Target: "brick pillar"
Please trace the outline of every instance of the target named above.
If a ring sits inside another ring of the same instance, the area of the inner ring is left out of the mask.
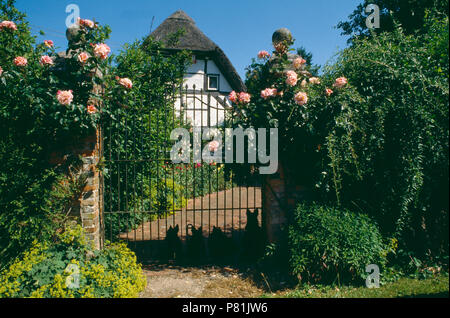
[[[100,173],[98,169],[98,165],[101,153],[101,133],[98,129],[95,134],[85,139],[80,143],[79,148],[75,152],[80,155],[81,155],[83,164],[81,173],[85,173],[87,177],[85,186],[79,201],[79,207],[81,224],[85,231],[88,239],[93,243],[96,250],[102,248],[101,219],[102,195],[100,185]]]
[[[297,184],[298,180],[288,177],[292,175],[283,166],[280,161],[278,169],[275,174],[266,176],[263,185],[263,229],[265,230],[268,243],[274,243],[282,241],[285,238],[287,227],[292,216],[299,202],[311,199],[311,193],[307,187]]]
[[[272,175],[267,175],[263,184],[263,228],[265,232],[267,240],[267,243],[272,243],[279,242],[282,238],[283,233],[287,224],[286,212],[286,186],[284,170],[281,164],[279,164],[277,172]]]

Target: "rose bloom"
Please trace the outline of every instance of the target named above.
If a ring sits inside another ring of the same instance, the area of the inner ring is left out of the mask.
[[[111,50],[108,45],[101,43],[103,44],[96,44],[94,47],[94,53],[96,57],[99,57],[104,60],[105,59],[106,59],[111,51]]]
[[[294,86],[296,85],[298,81],[298,77],[296,72],[292,71],[287,71],[286,73],[287,77],[286,82],[289,86]]]
[[[260,51],[258,54],[258,58],[260,59],[269,58],[270,56],[270,54],[266,51]]]
[[[48,48],[50,48],[54,46],[54,42],[51,40],[45,40],[44,43]]]
[[[300,57],[296,58],[293,62],[293,67],[296,69],[300,69],[306,62],[306,60]]]
[[[13,31],[17,30],[17,27],[15,23],[11,21],[2,21],[0,24],[0,30],[2,30],[4,28],[10,29],[11,30],[15,30]]]
[[[23,57],[19,56],[14,59],[14,63],[16,66],[20,66],[23,67],[27,65],[28,63],[27,59]]]
[[[118,81],[119,79],[119,84],[124,87],[128,89],[131,89],[133,85],[131,80],[128,78],[119,78]]]
[[[249,103],[251,99],[251,98],[250,94],[243,92],[242,91],[239,95],[239,101],[243,103]]]
[[[2,67],[0,67],[0,77],[2,75],[3,71]]]
[[[287,46],[283,43],[279,43],[274,46],[276,51],[281,54],[285,53],[287,50]]]
[[[47,56],[42,56],[40,60],[40,63],[43,65],[53,65],[54,63],[51,57]]]
[[[277,95],[277,89],[273,88],[266,88],[265,90],[261,91],[261,97],[265,99],[266,99],[273,96]]]
[[[87,52],[83,52],[79,54],[78,57],[78,61],[83,64],[86,63],[89,58],[89,56]]]
[[[333,85],[334,87],[341,88],[345,86],[348,82],[346,78],[344,77],[340,77],[339,79],[338,77]]]
[[[72,103],[73,99],[73,91],[71,90],[67,90],[69,91],[58,91],[57,94],[57,98],[59,103],[63,105],[69,105]]]
[[[327,97],[328,95],[328,97],[332,95],[333,94],[333,90],[329,89],[330,88],[326,88],[325,93]]]
[[[234,91],[232,91],[229,95],[228,97],[231,102],[236,103],[237,103],[238,99],[237,93]]]
[[[309,80],[309,83],[314,84],[319,84],[321,83],[319,78],[315,77],[311,77]]]
[[[302,87],[306,87],[308,82],[304,79],[303,81],[302,79],[301,85]]]
[[[93,21],[86,19],[82,19],[78,18],[78,24],[81,26],[90,27],[88,28],[93,28],[95,27],[95,23]]]
[[[208,145],[210,153],[211,152],[215,152],[219,149],[220,145],[220,143],[216,140],[211,141]]]
[[[98,111],[96,107],[92,105],[88,105],[87,107],[87,111],[89,114],[93,114],[97,112]]]
[[[307,94],[303,92],[298,92],[294,97],[295,102],[299,105],[301,106],[306,104],[308,102],[308,98]]]

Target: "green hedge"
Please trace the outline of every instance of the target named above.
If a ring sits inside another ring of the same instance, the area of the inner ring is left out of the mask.
[[[295,213],[295,217],[289,229],[290,264],[293,272],[304,282],[325,283],[362,282],[366,276],[365,267],[370,264],[377,264],[382,268],[386,262],[386,251],[383,244],[382,237],[376,225],[366,215],[353,213],[346,210],[314,204],[300,204]]]

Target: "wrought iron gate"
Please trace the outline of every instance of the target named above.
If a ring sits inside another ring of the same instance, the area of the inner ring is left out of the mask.
[[[152,259],[164,255],[167,250],[167,233],[170,228],[177,228],[179,238],[183,241],[190,238],[195,230],[202,226],[202,235],[206,243],[216,227],[228,237],[238,242],[242,238],[247,222],[247,210],[261,210],[261,190],[258,176],[241,165],[218,163],[191,163],[173,164],[170,159],[170,151],[174,143],[169,140],[172,129],[184,127],[192,131],[193,127],[203,128],[215,128],[222,130],[226,127],[233,127],[233,108],[226,98],[217,93],[197,90],[194,85],[193,89],[183,88],[169,91],[149,105],[144,105],[137,101],[131,106],[120,106],[110,120],[103,124],[103,156],[104,160],[103,191],[103,210],[102,225],[106,240],[112,241],[123,240],[128,242],[141,256]]]

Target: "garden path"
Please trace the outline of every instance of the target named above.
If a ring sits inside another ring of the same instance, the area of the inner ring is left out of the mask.
[[[261,296],[264,292],[261,288],[257,287],[253,281],[244,274],[235,269],[225,267],[185,268],[173,266],[166,266],[150,265],[144,267],[144,272],[147,277],[147,286],[145,290],[140,296],[142,298],[253,298]]]

